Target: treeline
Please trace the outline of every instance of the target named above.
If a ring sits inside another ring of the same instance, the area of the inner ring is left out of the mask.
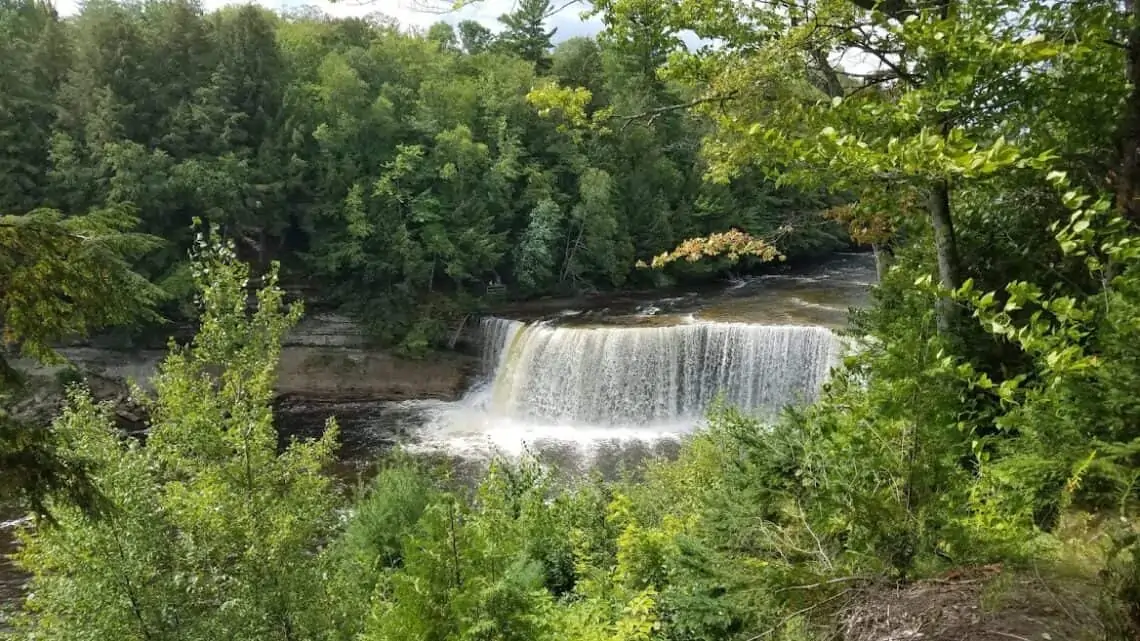
[[[307,9],[280,15],[250,4],[207,13],[196,0],[84,3],[79,14],[64,19],[40,0],[4,0],[0,6],[0,212],[16,215],[47,207],[69,216],[106,209],[138,216],[139,230],[166,241],[138,260],[138,270],[168,291],[170,316],[190,296],[187,255],[195,217],[222,228],[244,258],[264,267],[271,259],[284,262],[285,280],[361,317],[380,340],[420,351],[448,333],[492,283],[523,296],[659,284],[664,276],[634,269],[635,263],[670,249],[684,239],[734,227],[764,237],[783,227],[781,249],[790,257],[828,252],[847,242],[843,233],[817,216],[825,204],[815,193],[778,188],[756,172],[719,185],[707,183],[699,148],[710,119],[682,110],[653,111],[686,100],[690,90],[657,77],[669,49],[634,37],[573,38],[557,44],[542,22],[552,6],[545,0],[528,0],[504,18],[498,36],[479,23],[436,24],[425,32],[410,31],[381,16],[338,20]],[[551,81],[592,90],[588,111],[615,114],[607,129],[575,130],[539,114],[526,95]],[[680,274],[721,269],[719,265],[682,268]]]
[[[746,177],[767,171],[806,193],[825,188],[842,204],[829,212],[879,251],[882,278],[848,332],[859,347],[835,373],[819,401],[764,425],[730,412],[714,413],[708,429],[687,439],[676,462],[650,465],[644,480],[561,486],[527,466],[497,466],[474,493],[394,467],[354,502],[342,501],[328,475],[335,433],[278,451],[270,406],[279,342],[297,316],[268,272],[256,312],[247,313],[250,273],[225,246],[202,241],[193,277],[202,311],[199,337],[169,356],[156,383],[146,446],[120,436],[103,409],[78,392],[50,431],[0,415],[0,477],[56,524],[26,531],[19,564],[34,576],[21,625],[36,639],[356,639],[642,641],[808,641],[872,638],[1138,639],[1140,624],[1140,158],[1140,6],[1109,0],[785,0],[772,4],[726,0],[595,0],[608,28],[597,49],[604,73],[529,92],[550,120],[539,119],[521,95],[542,65],[497,52],[446,54],[447,29],[433,29],[437,40],[387,33],[377,59],[358,47],[327,57],[328,23],[284,21],[276,26],[277,60],[307,57],[314,74],[302,103],[348,109],[368,69],[437,69],[503,62],[470,75],[439,76],[431,91],[400,76],[308,139],[328,175],[343,180],[333,213],[311,213],[314,228],[340,229],[341,255],[311,238],[301,258],[338,256],[334,272],[384,292],[391,274],[429,273],[389,300],[425,300],[475,288],[472,267],[492,254],[463,254],[463,262],[415,262],[400,253],[431,237],[438,252],[471,235],[502,240],[484,208],[501,190],[463,199],[474,177],[503,176],[506,141],[519,121],[548,136],[544,158],[585,158],[588,163],[522,181],[539,194],[578,194],[531,217],[542,196],[526,203],[522,238],[502,256],[536,255],[538,282],[556,282],[571,264],[601,279],[623,228],[637,256],[649,198],[676,184],[656,171],[702,121],[673,109],[627,125],[621,114],[642,113],[667,99],[689,100],[711,123],[701,152],[730,187],[696,186],[692,192],[746,200]],[[145,289],[101,250],[131,241],[105,217],[0,217],[0,298],[6,338],[45,358],[58,335],[127,322],[152,309]],[[225,119],[201,106],[261,95],[245,86],[231,94],[200,92],[182,117],[218,125],[238,141],[263,111]],[[205,42],[241,40],[265,14],[243,9],[204,21]],[[610,74],[636,52],[670,54],[660,77],[695,89],[691,96],[643,73]],[[409,126],[392,155],[373,160],[363,130],[398,131]],[[684,245],[657,263],[709,249],[755,242],[730,233]],[[681,237],[681,221],[732,224],[679,206],[659,221]],[[833,64],[852,51],[878,63],[856,76]],[[246,254],[259,235],[228,218],[221,221]],[[135,166],[210,167],[151,154],[146,147]],[[238,66],[219,61],[204,86],[222,86],[230,70],[255,67],[251,57]],[[253,161],[262,148],[218,156],[237,166],[287,168]],[[688,31],[719,45],[687,54],[678,45]],[[518,120],[485,121],[488,104],[510,104]],[[75,184],[114,192],[118,170]],[[21,65],[21,52],[3,70],[31,69],[24,92],[50,67]],[[468,105],[467,129],[431,120]],[[319,155],[336,131],[348,154]],[[447,226],[456,211],[491,227]],[[91,121],[141,126],[138,113]],[[547,213],[565,235],[539,233]],[[143,144],[109,141],[98,150],[137,149]],[[61,154],[46,179],[56,180],[69,165]],[[94,90],[68,98],[108,103]],[[76,66],[98,60],[94,49],[74,58]],[[384,269],[363,269],[368,260],[393,261]],[[50,61],[48,37],[33,51]],[[244,15],[250,30],[224,27]],[[666,94],[620,93],[650,86]],[[89,7],[74,27],[99,14]]]

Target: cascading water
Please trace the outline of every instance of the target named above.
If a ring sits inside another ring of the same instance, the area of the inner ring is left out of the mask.
[[[703,322],[654,327],[576,327],[488,318],[480,323],[485,378],[460,403],[432,404],[415,447],[477,457],[494,451],[515,454],[530,451],[556,456],[561,465],[580,465],[594,453],[623,452],[617,458],[631,460],[631,451],[650,452],[697,427],[711,403],[720,396],[729,405],[760,415],[814,399],[843,352],[843,344],[830,330],[818,326]]]
[[[699,418],[719,395],[731,406],[759,413],[813,400],[841,355],[841,343],[829,329],[813,326],[703,323],[658,327],[563,327],[491,318],[482,320],[483,362],[489,378],[475,399],[488,413],[514,419],[597,426],[639,426]]]
[[[615,297],[575,310],[538,308],[550,321],[531,323],[487,317],[479,323],[484,375],[461,402],[418,401],[416,406],[423,416],[408,447],[480,459],[493,452],[512,454],[530,452],[559,465],[601,470],[632,464],[647,455],[668,455],[680,436],[699,428],[711,404],[719,397],[728,404],[760,417],[771,416],[785,406],[813,402],[848,345],[829,329],[844,326],[848,308],[862,306],[875,270],[865,256],[846,256],[808,273],[755,277],[718,293],[686,293],[668,298],[647,299]]]

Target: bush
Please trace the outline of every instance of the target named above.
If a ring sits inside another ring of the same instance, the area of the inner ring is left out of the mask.
[[[268,275],[253,314],[246,314],[248,271],[226,246],[202,244],[195,274],[203,309],[201,329],[191,346],[172,347],[155,381],[156,395],[149,403],[150,428],[146,447],[117,433],[106,406],[96,405],[84,391],[73,390],[69,405],[53,427],[68,460],[82,462],[107,507],[95,518],[60,495],[48,506],[56,521],[25,532],[17,563],[32,576],[26,613],[19,623],[36,639],[244,639],[249,641],[318,636],[323,626],[316,549],[332,532],[335,501],[331,480],[322,472],[331,462],[336,430],[333,423],[318,441],[293,444],[279,453],[271,413],[272,387],[282,337],[300,315],[299,306],[286,311],[273,271]]]

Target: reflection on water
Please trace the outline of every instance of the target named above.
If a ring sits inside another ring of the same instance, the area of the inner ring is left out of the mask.
[[[733,279],[716,288],[707,288],[701,291],[679,291],[666,294],[642,294],[605,295],[567,301],[543,300],[509,306],[499,315],[526,320],[547,320],[559,325],[664,326],[703,321],[812,325],[834,328],[845,327],[849,308],[865,306],[870,287],[876,279],[873,258],[868,254],[839,254],[827,262],[805,270]]]

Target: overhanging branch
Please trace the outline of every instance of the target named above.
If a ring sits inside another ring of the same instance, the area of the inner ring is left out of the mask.
[[[917,13],[918,9],[916,5],[908,0],[851,0],[854,5],[867,10],[877,10],[890,17],[900,21],[904,20],[908,16]]]
[[[740,96],[740,91],[733,91],[725,94],[704,97],[687,102],[662,106],[646,110],[638,113],[619,116],[615,116],[615,119],[623,122],[622,128],[623,130],[633,122],[644,119],[650,124],[662,114],[686,110],[705,104],[714,103],[724,103]]]

